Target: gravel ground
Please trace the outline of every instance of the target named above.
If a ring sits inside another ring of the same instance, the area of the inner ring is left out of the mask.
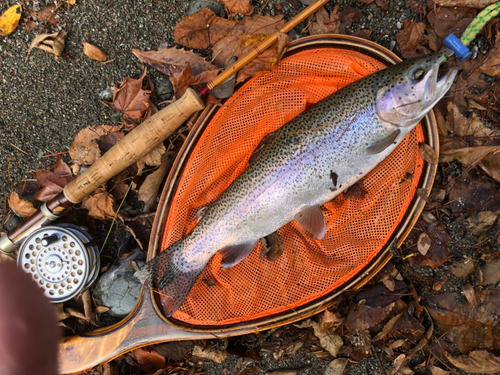
[[[18,181],[35,177],[31,173],[55,162],[55,157],[41,157],[44,155],[66,151],[79,130],[90,125],[109,124],[117,120],[112,111],[100,103],[100,92],[118,84],[126,77],[138,78],[143,72],[145,67],[131,53],[132,49],[152,50],[175,45],[172,35],[175,26],[195,3],[204,4],[205,0],[194,0],[190,3],[182,0],[77,0],[77,4],[69,9],[63,4],[63,10],[58,16],[58,30],[62,29],[68,32],[65,51],[68,57],[56,61],[52,55],[40,50],[33,50],[25,63],[28,47],[34,37],[41,32],[42,21],[31,33],[27,33],[23,24],[29,19],[26,8],[33,9],[36,2],[42,8],[51,2],[41,1],[24,1],[23,17],[17,30],[7,38],[0,38],[0,186],[0,213],[4,215],[5,199]],[[414,18],[403,0],[392,0],[386,11],[374,3],[367,5],[349,0],[340,2],[341,8],[360,7],[365,17],[351,27],[350,32],[365,29],[373,31],[370,39],[388,48],[394,48],[399,22],[401,18]],[[323,374],[326,364],[318,361],[311,353],[300,353],[289,363],[268,363],[267,370],[290,367],[309,367],[308,374]],[[169,99],[171,87],[169,79],[150,69],[158,94],[152,99],[156,104]],[[104,64],[91,60],[83,53],[81,41],[87,41],[101,48],[112,62]],[[18,2],[14,0],[0,0],[0,13]],[[221,368],[207,364],[206,374],[220,374]],[[288,19],[296,14],[292,6],[284,6],[284,12]],[[287,4],[287,0],[269,1],[267,12],[273,13],[276,1]],[[365,373],[366,366],[355,366],[350,373]],[[297,35],[306,36],[304,23],[296,28]],[[332,2],[326,6],[330,11],[337,4]],[[258,9],[263,0],[252,2]]]

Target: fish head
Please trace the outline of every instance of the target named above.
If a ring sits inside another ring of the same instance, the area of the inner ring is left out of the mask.
[[[376,108],[379,118],[383,121],[402,127],[410,127],[416,125],[449,90],[458,71],[457,67],[447,72],[442,78],[438,78],[439,67],[446,57],[443,53],[439,52],[423,57],[410,59],[379,72],[383,77],[383,86],[377,90],[376,99]]]

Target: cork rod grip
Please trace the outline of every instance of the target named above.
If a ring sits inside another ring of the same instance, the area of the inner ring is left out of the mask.
[[[206,106],[194,90],[188,88],[186,92],[182,97],[142,123],[114,146],[99,159],[93,165],[64,188],[64,195],[75,204],[80,202],[88,195],[111,178],[138,160],[159,145],[195,112],[201,110]]]

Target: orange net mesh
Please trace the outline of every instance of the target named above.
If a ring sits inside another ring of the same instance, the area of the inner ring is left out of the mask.
[[[218,253],[212,258],[181,308],[172,317],[193,325],[223,325],[243,322],[294,309],[339,288],[378,255],[402,218],[414,196],[424,163],[418,152],[418,143],[424,141],[420,124],[383,163],[368,175],[362,184],[367,193],[363,200],[346,199],[342,194],[322,207],[327,223],[327,234],[323,241],[315,241],[294,221],[277,231],[284,245],[284,252],[275,262],[259,259],[261,244],[242,262],[230,269],[221,269],[220,264],[221,257]],[[358,52],[341,49],[324,48],[301,52],[283,60],[276,69],[253,79],[246,84],[217,112],[200,137],[178,179],[167,218],[161,244],[162,250],[187,235],[196,224],[195,215],[198,210],[214,201],[247,166],[250,155],[265,135],[274,131],[303,111],[308,104],[316,102],[354,81],[383,68],[383,64]],[[210,280],[214,283],[205,283],[203,279]]]

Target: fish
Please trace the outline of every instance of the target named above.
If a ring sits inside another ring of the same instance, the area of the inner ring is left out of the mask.
[[[452,84],[459,68],[450,69],[444,77],[438,78],[439,67],[446,57],[441,52],[423,57],[407,60],[358,80],[312,106],[274,132],[264,137],[249,160],[249,165],[215,201],[198,212],[196,225],[187,236],[171,245],[148,262],[135,276],[144,282],[149,276],[151,288],[162,291],[164,316],[170,317],[179,309],[210,259],[218,252],[222,255],[221,266],[227,268],[235,266],[250,254],[260,240],[295,219],[319,242],[326,236],[326,222],[320,207],[360,180],[384,160],[444,95]]]

